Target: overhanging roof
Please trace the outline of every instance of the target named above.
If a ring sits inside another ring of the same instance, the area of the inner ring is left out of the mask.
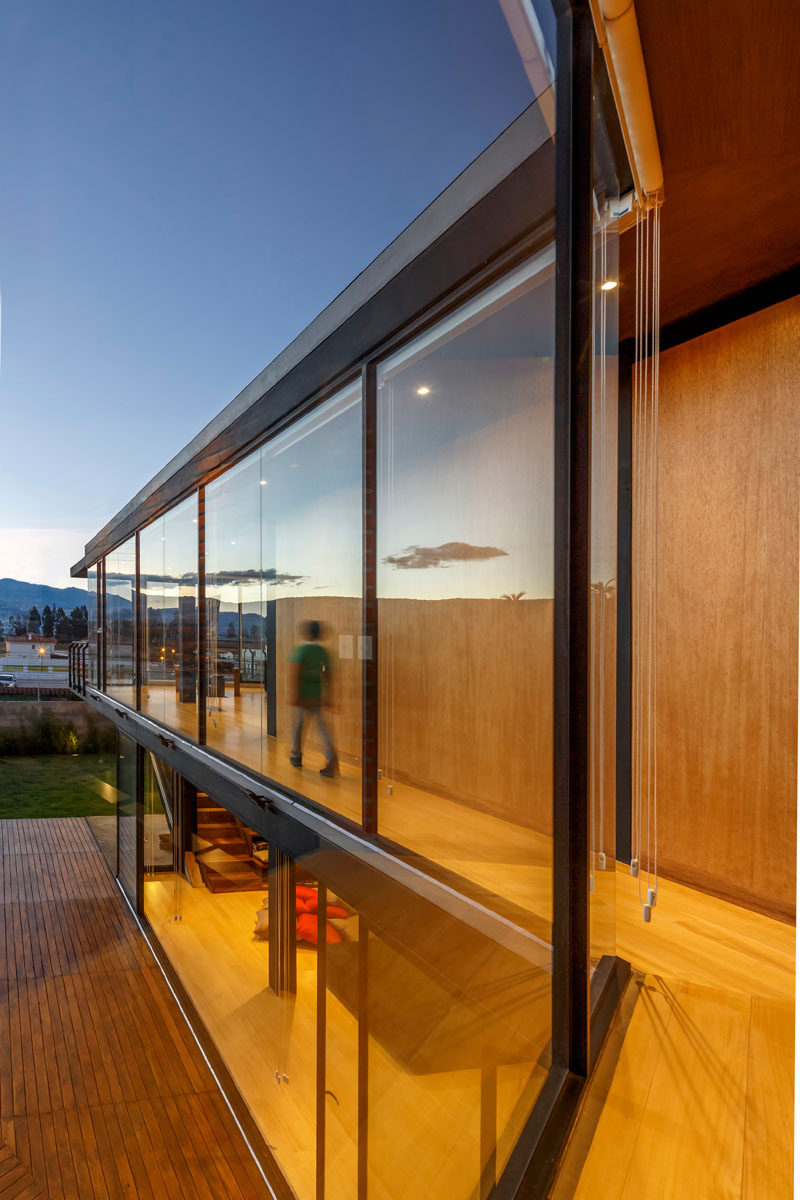
[[[399,329],[494,256],[551,218],[554,204],[554,146],[537,104],[533,104],[518,118],[423,211],[329,306],[86,544],[84,557],[71,567],[72,577],[83,577],[92,564],[265,435],[313,395],[350,371],[395,329]]]

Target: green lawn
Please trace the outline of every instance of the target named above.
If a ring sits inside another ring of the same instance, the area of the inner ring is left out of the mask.
[[[68,756],[56,755],[34,756],[11,756],[0,759],[0,819],[11,818],[60,817],[99,815],[113,815],[115,809],[106,797],[111,795],[109,784],[114,780],[115,758],[113,754]]]

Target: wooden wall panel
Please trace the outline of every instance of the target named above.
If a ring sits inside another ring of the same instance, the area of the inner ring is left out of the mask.
[[[379,611],[380,766],[386,775],[545,832],[551,829],[552,781],[552,601],[383,599]],[[302,621],[316,618],[325,624],[325,644],[335,660],[336,710],[330,720],[339,755],[350,762],[360,762],[361,664],[357,657],[361,600],[342,597],[284,598],[277,602],[278,737],[289,740],[292,711],[280,699],[288,695],[289,655]],[[353,658],[339,658],[340,636],[352,639]],[[309,736],[309,745],[318,749],[316,734]]]
[[[659,858],[663,873],[787,918],[794,913],[796,836],[798,584],[800,308],[798,297],[670,350],[662,356],[659,451]]]
[[[552,787],[553,602],[549,600],[457,599],[436,601],[383,599],[379,606],[380,762],[387,775],[460,800],[542,832],[551,831]]]

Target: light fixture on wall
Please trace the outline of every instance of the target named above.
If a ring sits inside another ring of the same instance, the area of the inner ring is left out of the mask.
[[[423,397],[429,395],[431,391],[430,387],[426,385],[422,385],[416,389],[416,394]]]
[[[608,292],[614,290],[618,285],[618,281],[609,279],[604,281],[601,285],[601,291]]]

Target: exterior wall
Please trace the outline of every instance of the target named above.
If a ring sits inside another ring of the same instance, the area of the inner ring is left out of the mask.
[[[797,406],[800,329],[800,298],[794,298],[662,354],[659,442],[659,621],[658,625],[659,863],[665,874],[786,918],[794,914],[797,768],[798,538],[800,435]]]
[[[0,748],[5,742],[10,745],[25,744],[39,738],[43,721],[55,725],[72,725],[79,742],[91,735],[101,738],[108,736],[108,723],[88,706],[85,701],[69,700],[53,700],[40,702],[10,699],[0,704]]]

